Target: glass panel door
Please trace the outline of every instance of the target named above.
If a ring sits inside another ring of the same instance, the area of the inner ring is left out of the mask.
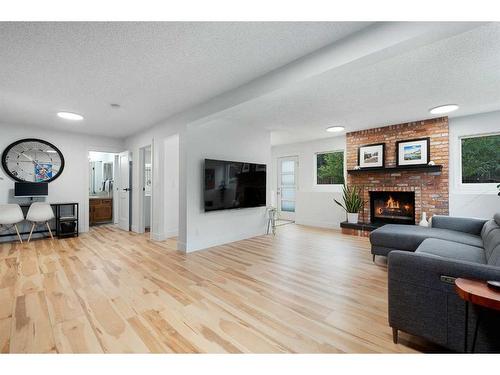
[[[277,199],[278,203],[279,217],[284,219],[291,220],[295,219],[296,198],[297,182],[297,173],[298,157],[295,156],[291,157],[287,157],[278,159],[278,182]]]

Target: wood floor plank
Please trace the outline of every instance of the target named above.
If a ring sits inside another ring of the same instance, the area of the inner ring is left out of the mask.
[[[307,227],[292,224],[278,227],[277,236],[267,235],[236,242],[189,254],[176,252],[177,240],[172,238],[162,242],[151,241],[147,236],[123,231],[112,225],[95,227],[79,237],[59,240],[34,240],[28,244],[0,243],[0,351],[23,353],[59,352],[64,353],[282,353],[412,353],[418,351],[439,351],[438,347],[410,335],[402,334],[400,344],[393,344],[391,330],[387,322],[387,269],[383,262],[372,263],[368,238],[344,235],[340,231]]]
[[[0,354],[4,354],[9,353],[10,347],[11,327],[11,323],[12,319],[10,317],[8,318],[0,319]]]
[[[16,303],[12,322],[10,351],[13,353],[51,353],[56,351],[56,348],[46,300],[44,291],[32,293],[16,297]]]
[[[54,333],[57,350],[60,353],[73,353],[77,354],[84,353],[103,353],[103,350],[90,324],[84,315],[71,320],[66,320],[60,323],[54,324]]]
[[[9,287],[11,288],[4,288],[0,289],[0,319],[3,319],[10,318],[12,315],[15,298],[14,287]]]
[[[89,288],[76,291],[78,297],[86,313],[86,316],[90,323],[105,353],[145,353],[149,352],[148,348],[139,337],[131,328],[125,319],[116,311],[111,302],[105,295],[95,288]]]

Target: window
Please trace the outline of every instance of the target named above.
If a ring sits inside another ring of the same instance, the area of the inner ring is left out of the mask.
[[[316,154],[316,183],[319,185],[344,184],[344,151],[338,151],[336,152],[320,153]]]
[[[500,183],[500,134],[495,135],[489,135],[466,138],[462,138],[461,142],[462,168],[462,183]]]

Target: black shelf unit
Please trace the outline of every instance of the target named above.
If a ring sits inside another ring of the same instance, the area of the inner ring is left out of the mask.
[[[401,171],[411,171],[434,172],[441,172],[443,165],[435,165],[431,166],[427,165],[413,165],[411,166],[403,166],[383,167],[365,168],[349,170],[346,172],[349,174],[360,174],[368,172],[382,172],[389,173]]]
[[[69,203],[60,203],[56,204],[56,235],[58,238],[73,237],[79,237],[79,204],[75,202],[71,202]],[[71,207],[71,213],[64,216],[62,216],[61,211],[61,207]],[[72,230],[67,230],[72,223]],[[63,228],[66,226],[66,229]]]
[[[74,237],[79,237],[79,203],[75,202],[69,202],[67,203],[49,203],[53,209],[55,218],[51,223],[56,225],[51,225],[51,229],[57,238]],[[61,230],[61,223],[74,223],[74,230],[68,232]],[[20,206],[25,216],[31,204],[21,204]],[[65,214],[63,217],[61,207],[71,207],[70,214]],[[12,233],[0,233],[0,237],[16,236],[16,232]],[[33,231],[33,234],[49,233],[48,229],[41,230],[37,230]],[[29,235],[30,231],[20,231],[20,235]]]

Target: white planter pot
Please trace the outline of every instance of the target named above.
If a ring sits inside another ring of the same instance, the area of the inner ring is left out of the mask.
[[[358,223],[358,218],[359,214],[357,213],[347,213],[347,219],[348,223]]]

